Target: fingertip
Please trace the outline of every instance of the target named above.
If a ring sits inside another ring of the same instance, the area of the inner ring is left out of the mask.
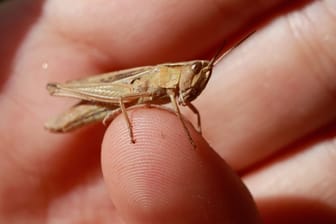
[[[110,196],[121,216],[126,220],[132,223],[220,223],[227,221],[234,223],[256,223],[257,215],[253,201],[242,183],[217,154],[213,151],[202,137],[189,125],[187,125],[198,148],[193,148],[181,124],[174,114],[157,108],[145,109],[132,109],[128,113],[132,123],[136,144],[131,143],[126,123],[122,116],[117,117],[111,124],[106,133],[102,147],[102,166],[104,177]]]

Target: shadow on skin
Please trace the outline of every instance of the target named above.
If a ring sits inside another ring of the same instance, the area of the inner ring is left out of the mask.
[[[22,42],[40,16],[44,1],[45,0],[36,0],[32,3],[31,1],[1,1],[0,4],[0,28],[1,32],[0,41],[0,51],[2,56],[0,62],[0,92],[2,89],[4,84],[14,69],[13,68],[15,65],[15,58]]]
[[[318,223],[321,224],[325,224],[336,223],[336,209],[331,207],[330,206],[319,201],[303,198],[297,197],[283,196],[285,197],[267,198],[258,200],[258,207],[261,212],[263,221],[267,224],[267,223],[278,224],[284,224],[282,223],[291,224],[297,223],[314,224]]]
[[[79,186],[84,186],[89,183],[96,182],[94,181],[102,177],[100,166],[100,156],[101,144],[105,128],[103,127],[98,127],[98,124],[70,134],[69,138],[65,138],[61,146],[56,146],[60,150],[52,150],[54,155],[50,155],[49,164],[46,171],[44,171],[45,175],[41,181],[49,194],[49,203],[73,190]]]

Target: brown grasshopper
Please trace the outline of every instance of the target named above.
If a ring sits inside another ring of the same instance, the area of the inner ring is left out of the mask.
[[[161,105],[171,102],[174,110],[182,125],[192,145],[195,147],[195,144],[180,112],[179,105],[186,106],[190,108],[197,116],[197,124],[199,132],[201,133],[201,121],[199,112],[191,102],[199,96],[206,86],[211,76],[213,67],[220,52],[219,50],[216,55],[210,60],[198,60],[174,63],[167,63],[150,66],[139,67],[112,72],[77,80],[67,82],[62,84],[58,83],[48,83],[47,88],[51,96],[61,96],[77,98],[82,101],[61,115],[45,124],[45,128],[53,132],[67,132],[90,123],[101,121],[105,123],[116,113],[121,111],[124,116],[128,126],[131,142],[135,143],[131,122],[126,112],[126,108],[136,105],[143,104],[152,104]]]

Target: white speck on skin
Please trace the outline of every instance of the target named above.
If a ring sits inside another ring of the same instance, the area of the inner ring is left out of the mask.
[[[42,65],[42,69],[46,69],[44,70],[48,69],[48,65],[49,66],[47,62],[44,62]]]

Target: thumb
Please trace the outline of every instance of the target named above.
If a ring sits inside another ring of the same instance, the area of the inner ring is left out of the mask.
[[[249,193],[241,181],[225,163],[189,125],[190,130],[197,145],[196,150],[192,147],[181,124],[175,115],[167,111],[155,108],[147,109],[138,108],[127,112],[132,122],[136,144],[131,143],[126,123],[122,116],[118,116],[111,124],[106,133],[102,147],[102,167],[104,176],[110,196],[117,210],[127,223],[259,223],[259,217],[254,203]]]

